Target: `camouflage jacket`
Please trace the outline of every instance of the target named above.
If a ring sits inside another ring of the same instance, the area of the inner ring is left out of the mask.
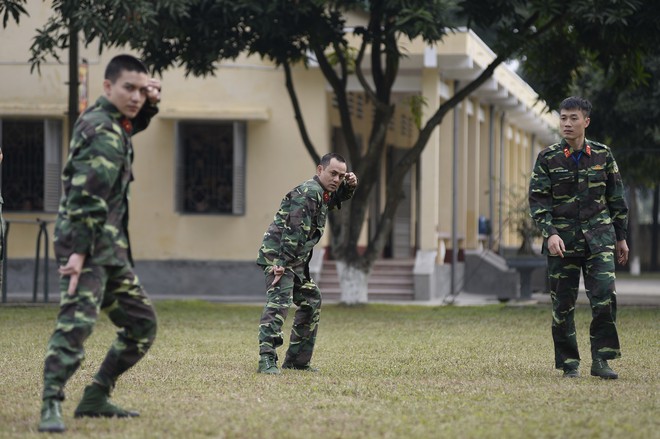
[[[328,210],[340,209],[342,201],[349,200],[353,195],[354,189],[343,182],[335,193],[329,193],[324,190],[316,176],[295,188],[284,197],[272,223],[264,234],[262,245],[258,253],[257,264],[262,266],[275,265],[291,268],[298,268],[305,267],[309,260],[313,248],[319,241],[323,235]],[[328,201],[323,201],[325,193]]]
[[[624,188],[617,164],[608,146],[586,139],[582,155],[576,164],[576,158],[570,145],[564,140],[548,147],[539,153],[530,181],[529,194],[530,214],[540,229],[544,238],[542,252],[547,255],[547,238],[556,233],[564,240],[566,256],[578,256],[615,250],[615,240],[626,240],[628,211],[624,196]]]
[[[132,171],[133,151],[131,136],[145,129],[154,115],[158,112],[158,108],[147,101],[136,117],[129,122],[103,95],[77,119],[73,131],[68,158],[62,173],[63,191],[55,227],[54,246],[57,258],[63,263],[73,253],[86,254],[92,263],[99,265],[123,265],[132,261],[128,236],[128,207],[129,185],[133,178]]]

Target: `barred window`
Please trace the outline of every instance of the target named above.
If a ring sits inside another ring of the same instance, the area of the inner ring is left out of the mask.
[[[363,95],[361,94],[357,94],[356,99],[356,116],[359,120],[363,118]]]
[[[2,166],[2,191],[5,211],[24,212],[57,212],[61,188],[62,121],[52,119],[20,119],[8,118],[0,120],[1,144],[4,155],[4,160]]]
[[[240,215],[244,214],[245,146],[245,124],[240,122],[230,122],[182,121],[178,123],[177,211],[188,214],[229,214]]]

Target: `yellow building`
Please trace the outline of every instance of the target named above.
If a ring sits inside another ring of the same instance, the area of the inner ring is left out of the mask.
[[[138,273],[151,294],[194,294],[225,298],[262,298],[262,277],[254,262],[261,239],[284,193],[314,173],[315,165],[303,147],[280,69],[255,57],[221,63],[214,77],[201,78],[185,77],[181,68],[164,73],[161,109],[146,131],[135,136],[135,180],[131,188],[131,237]],[[518,245],[518,238],[506,221],[505,192],[517,185],[524,186],[537,151],[555,140],[556,114],[544,112],[533,90],[507,66],[499,66],[494,76],[445,118],[432,137],[406,184],[407,201],[399,209],[386,258],[416,260],[415,273],[422,274],[425,259],[442,266],[445,250],[456,245],[467,251],[489,247],[501,250]],[[50,236],[60,193],[59,174],[67,153],[67,53],[62,53],[61,62],[41,65],[41,73],[30,74],[29,47],[36,30],[52,14],[46,2],[29,2],[29,16],[0,30],[0,131],[5,159],[2,168],[4,215],[9,224],[7,289],[9,295],[32,291],[36,241],[41,220]],[[424,116],[484,69],[495,55],[473,32],[461,31],[448,35],[443,44],[432,48],[421,41],[408,42],[394,91],[399,104],[388,137],[389,152],[382,159],[383,179],[394,158],[413,143],[417,129],[410,111],[410,96],[422,96],[428,104]],[[294,79],[310,136],[320,153],[343,149],[333,97],[319,69],[294,69]],[[80,51],[86,67],[83,95],[92,103],[101,93],[104,68],[111,57],[124,51],[106,50],[99,56],[95,46]],[[366,140],[372,108],[355,81],[350,87],[354,121]],[[490,237],[478,236],[479,217],[489,218],[494,231]],[[49,270],[50,295],[57,296],[55,264],[51,259]],[[413,296],[422,299],[439,296],[429,291]],[[375,194],[371,208],[378,212],[380,194]],[[446,284],[445,276],[433,282]]]

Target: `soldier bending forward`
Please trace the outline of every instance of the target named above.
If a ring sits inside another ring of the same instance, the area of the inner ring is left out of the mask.
[[[324,156],[317,167],[315,176],[295,188],[284,197],[273,221],[264,235],[257,262],[264,270],[267,292],[267,302],[264,308],[259,327],[259,358],[258,373],[279,374],[276,349],[283,344],[282,328],[292,302],[297,305],[289,345],[282,368],[315,371],[310,365],[320,316],[321,292],[309,275],[309,265],[314,245],[318,243],[323,234],[328,210],[341,208],[341,202],[351,198],[357,185],[357,177],[347,169],[344,158],[333,152]]]

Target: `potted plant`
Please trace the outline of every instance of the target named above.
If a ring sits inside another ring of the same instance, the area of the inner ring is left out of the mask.
[[[538,252],[534,251],[534,242],[536,238],[540,238],[542,235],[529,213],[529,206],[526,188],[519,187],[515,187],[510,190],[509,199],[508,217],[506,221],[510,227],[515,228],[520,237],[521,243],[517,251],[515,256],[507,257],[506,260],[508,266],[515,269],[519,272],[521,281],[520,297],[523,301],[531,299],[532,290],[531,285],[531,278],[534,271],[540,268],[546,267],[548,261]]]

